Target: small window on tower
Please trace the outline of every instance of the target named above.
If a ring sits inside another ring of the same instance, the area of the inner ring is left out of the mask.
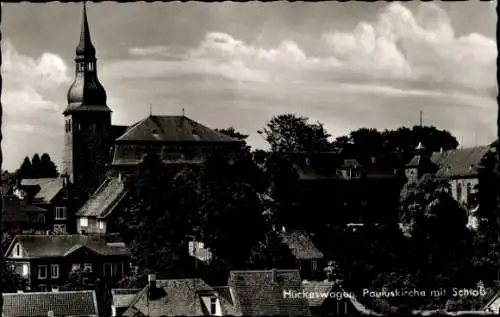
[[[89,62],[88,65],[88,69],[89,71],[93,71],[94,69],[94,64],[91,62]]]
[[[85,64],[83,63],[79,63],[78,66],[78,70],[80,71],[84,71],[85,69]]]

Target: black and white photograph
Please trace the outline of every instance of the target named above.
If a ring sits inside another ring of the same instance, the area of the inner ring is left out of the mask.
[[[418,316],[495,315],[500,313],[500,108],[498,104],[497,57],[497,0],[490,1],[200,2],[1,2],[0,206],[0,317],[315,316]]]

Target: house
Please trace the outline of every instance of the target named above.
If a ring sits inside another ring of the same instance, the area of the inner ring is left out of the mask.
[[[76,213],[77,222],[76,224],[78,233],[98,233],[102,234],[119,232],[114,225],[116,224],[115,219],[115,216],[120,213],[114,210],[121,210],[123,207],[126,194],[124,182],[120,177],[115,177],[109,176],[102,184],[92,195]]]
[[[232,291],[239,307],[241,314],[245,316],[271,316],[275,315],[290,316],[311,316],[307,300],[300,295],[302,291],[302,287],[300,274],[298,270],[263,270],[261,271],[231,271],[229,276],[228,285]]]
[[[347,179],[353,179],[360,178],[362,174],[362,165],[356,159],[352,158],[350,159],[345,159],[343,163],[340,168],[341,173],[344,178]]]
[[[279,234],[284,244],[287,245],[296,260],[297,267],[299,270],[300,274],[303,279],[309,279],[317,272],[321,272],[325,264],[325,261],[323,253],[317,249],[310,236],[304,231],[295,230],[291,231],[288,231],[284,228]]]
[[[234,139],[222,133],[207,127],[185,116],[157,116],[151,115],[133,125],[121,136],[114,141],[115,147],[113,158],[112,165],[119,168],[119,170],[126,171],[128,167],[138,165],[145,154],[156,154],[167,164],[197,164],[203,162],[206,157],[213,153],[221,152],[226,153],[234,151],[239,151],[243,141]]]
[[[203,242],[195,241],[190,241],[189,244],[189,249],[188,251],[190,256],[193,257],[199,261],[203,263],[207,263],[211,261],[213,257],[212,253],[209,248],[205,247],[205,245]]]
[[[377,316],[378,314],[368,309],[358,301],[353,293],[346,292],[337,282],[325,280],[327,281],[304,281],[302,282],[304,293],[308,294],[307,299],[313,316],[351,316],[368,315]]]
[[[98,306],[95,291],[69,291],[67,292],[40,292],[18,293],[6,293],[2,294],[3,300],[2,316],[9,317],[43,317],[47,316],[70,317],[84,316],[89,317],[99,317]]]
[[[75,233],[75,212],[79,205],[78,195],[74,195],[70,185],[65,177],[58,177],[56,178],[22,179],[17,192],[20,197],[32,204],[48,210],[46,219],[48,230],[56,234],[60,234]]]
[[[141,316],[159,317],[160,316],[212,316],[241,315],[238,311],[237,305],[230,290],[226,288],[212,288],[201,279],[197,278],[175,279],[156,279],[155,273],[148,276],[148,285],[141,290],[131,302],[129,306],[122,315],[130,317]]]
[[[132,301],[136,296],[139,293],[140,289],[111,289],[111,316],[114,317],[121,316],[130,305]]]
[[[450,187],[450,192],[454,199],[463,204],[467,204],[470,196],[472,194],[475,187],[479,182],[479,167],[484,156],[493,149],[491,145],[465,148],[436,152],[427,151],[423,144],[418,144],[415,155],[405,166],[405,173],[410,184],[416,182],[425,174],[431,174],[438,178],[448,180]]]
[[[112,282],[125,274],[129,269],[129,252],[123,243],[109,242],[102,236],[78,235],[17,235],[11,243],[5,253],[5,261],[14,271],[27,279],[31,290],[38,290],[42,291],[64,285],[70,272],[80,269],[94,271],[98,277]]]
[[[47,214],[47,210],[33,205],[28,204],[24,201],[14,196],[3,197],[2,220],[2,224],[4,232],[8,232],[12,234],[16,234],[24,232],[36,232],[45,233],[48,227],[46,220]]]

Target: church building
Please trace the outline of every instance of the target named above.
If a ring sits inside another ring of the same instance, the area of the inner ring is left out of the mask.
[[[67,93],[67,106],[63,113],[65,122],[63,163],[60,186],[52,188],[52,192],[66,192],[60,203],[77,200],[79,207],[57,206],[57,210],[65,208],[68,221],[73,223],[67,225],[68,233],[108,233],[114,229],[111,223],[125,196],[124,179],[141,161],[145,154],[155,153],[167,164],[183,165],[200,164],[212,153],[235,153],[241,149],[243,141],[235,139],[199,123],[183,115],[166,116],[151,114],[130,126],[112,125],[112,111],[107,103],[107,92],[98,79],[96,48],[92,44],[86,6],[84,2],[80,38],[76,48],[75,65],[75,77]],[[39,186],[42,192],[44,183]]]

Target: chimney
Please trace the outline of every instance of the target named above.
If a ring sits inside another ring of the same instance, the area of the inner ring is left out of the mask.
[[[276,269],[274,268],[270,271],[272,271],[272,283],[276,283],[277,282]]]
[[[150,288],[151,289],[155,289],[156,287],[156,274],[148,274],[148,284]]]
[[[151,300],[153,298],[155,293],[156,293],[156,286],[157,288],[156,281],[156,274],[148,274],[148,296]]]

